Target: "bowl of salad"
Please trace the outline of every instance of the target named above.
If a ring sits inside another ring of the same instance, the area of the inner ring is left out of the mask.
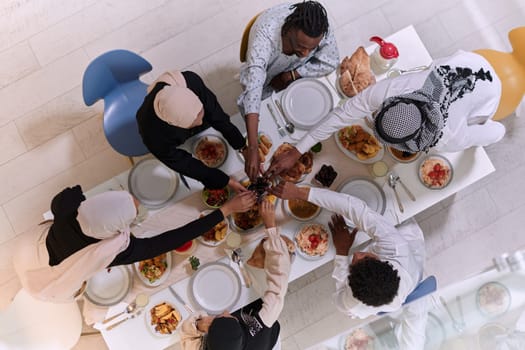
[[[221,207],[228,200],[230,195],[230,191],[228,187],[225,187],[221,189],[212,189],[204,188],[202,191],[202,198],[205,205],[212,209],[216,209]]]

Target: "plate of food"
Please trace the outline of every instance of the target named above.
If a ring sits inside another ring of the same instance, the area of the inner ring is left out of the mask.
[[[128,187],[131,193],[146,207],[152,209],[157,209],[162,207],[168,203],[175,194],[178,187],[179,178],[175,172],[166,166],[157,159],[153,158],[147,158],[136,163],[131,170],[128,177]]]
[[[374,135],[372,130],[367,126],[364,120],[354,120],[352,124],[341,129],[334,134],[335,141],[340,150],[348,157],[358,162],[366,164],[371,164],[382,159],[384,155],[384,148]]]
[[[392,158],[398,162],[403,163],[409,163],[413,162],[418,159],[421,154],[421,152],[412,153],[396,149],[388,145],[387,149],[388,153]]]
[[[352,177],[339,185],[337,192],[348,194],[363,200],[367,205],[369,207],[380,214],[384,214],[386,207],[386,197],[382,188],[374,181],[364,177]]]
[[[151,309],[146,312],[145,317],[147,327],[155,336],[164,337],[171,336],[176,330],[182,321],[182,315],[171,303],[167,302],[161,302],[152,307]]]
[[[239,276],[230,266],[223,263],[215,262],[202,265],[198,269],[192,276],[189,283],[189,289],[192,297],[196,304],[203,310],[212,315],[217,315],[221,313],[225,310],[230,310],[236,304],[240,297],[241,287],[241,282]]]
[[[329,248],[330,242],[330,237],[328,229],[323,225],[316,223],[306,224],[299,229],[294,238],[298,248],[297,250],[300,255],[306,259],[311,260],[316,260],[320,259],[325,255]]]
[[[233,213],[229,218],[230,227],[236,231],[240,233],[249,233],[254,231],[264,224],[262,218],[259,213],[259,202],[267,198],[269,200],[275,205],[278,199],[276,196],[262,193],[259,198],[257,202],[252,208],[247,211],[243,213]],[[245,178],[239,182],[248,189],[251,183],[248,178]]]
[[[222,138],[218,136],[214,135],[205,135],[195,141],[193,151],[193,153],[197,159],[201,160],[206,166],[213,168],[217,168],[221,166],[225,161],[227,157],[228,151],[226,141]]]
[[[322,120],[333,108],[333,100],[331,92],[323,83],[316,79],[304,78],[296,81],[289,85],[281,96],[281,102],[283,111],[290,120],[299,128],[308,130]]]
[[[307,175],[312,171],[313,163],[313,152],[309,151],[301,155],[301,156],[291,169],[288,170],[279,174],[279,178],[285,181],[296,183],[303,181]],[[288,151],[294,147],[288,143],[282,143],[273,154],[272,159]]]
[[[358,328],[353,331],[340,337],[339,342],[339,350],[374,350],[374,337],[370,335],[362,328]]]
[[[501,283],[493,281],[486,283],[479,288],[476,295],[476,303],[479,311],[484,315],[488,317],[494,317],[499,316],[507,312],[511,303],[511,295],[506,286]]]
[[[204,204],[210,208],[215,209],[219,208],[228,201],[230,195],[230,191],[228,187],[225,187],[221,189],[213,189],[203,188],[202,193],[202,197]]]
[[[117,304],[125,298],[132,286],[132,280],[130,272],[126,266],[121,265],[104,269],[93,276],[87,281],[87,285],[84,294],[89,301],[96,305],[103,306],[111,306]]]
[[[258,134],[258,149],[259,159],[261,163],[265,163],[268,158],[268,154],[272,151],[273,144],[272,140],[269,135],[261,131]],[[237,152],[238,155],[240,159],[244,164],[245,161],[243,155],[239,152]]]
[[[418,168],[419,179],[423,185],[430,189],[438,190],[446,187],[451,182],[453,175],[453,169],[449,160],[442,156],[433,154],[425,157],[421,162]]]
[[[229,227],[226,218],[211,229],[197,238],[202,243],[206,245],[215,247],[219,245],[224,242],[227,236]],[[201,213],[200,217],[207,215],[213,211],[208,210]]]
[[[283,208],[286,213],[290,216],[299,221],[309,221],[313,219],[319,215],[322,209],[318,206],[314,204],[304,200],[298,199],[293,199],[289,200],[283,200]],[[305,186],[298,186],[301,187],[307,187]]]
[[[160,255],[151,259],[148,259],[137,262],[134,263],[134,268],[139,280],[149,287],[155,287],[161,284],[168,278],[171,268],[171,253],[164,253]]]

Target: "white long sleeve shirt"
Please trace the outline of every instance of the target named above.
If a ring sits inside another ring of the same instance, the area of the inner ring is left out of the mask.
[[[263,304],[261,309],[258,313],[258,317],[264,324],[267,327],[261,331],[268,331],[277,320],[284,306],[284,300],[288,286],[288,281],[291,265],[291,260],[286,243],[281,237],[278,228],[270,228],[266,230],[268,238],[263,245],[266,253],[264,267],[266,275],[267,287],[262,298]],[[208,314],[200,310],[192,315],[183,322],[181,329],[181,348],[184,350],[196,350],[200,349],[204,333],[200,332],[196,327],[196,320]]]
[[[309,194],[308,201],[334,212],[343,216],[348,223],[367,234],[373,241],[365,250],[378,256],[380,260],[389,262],[398,273],[400,279],[400,283],[397,295],[391,303],[378,307],[367,306],[352,296],[352,292],[347,282],[348,274],[348,268],[352,259],[352,255],[346,256],[335,256],[333,276],[336,283],[336,291],[334,295],[334,302],[339,310],[351,317],[365,318],[380,312],[391,312],[399,309],[406,298],[415,288],[423,276],[424,253],[424,240],[422,232],[414,220],[408,221],[396,227],[381,215],[371,209],[361,200],[353,196],[324,189],[311,188]]]
[[[501,95],[501,83],[493,68],[482,56],[471,52],[458,51],[455,55],[435,60],[430,67],[447,65],[453,67],[470,67],[473,71],[477,71],[481,68],[490,71],[493,81],[477,81],[474,90],[451,104],[448,111],[448,119],[442,137],[434,148],[436,151],[453,152],[461,151],[473,146],[485,146],[499,141],[505,135],[505,128],[502,124],[491,119],[498,107]],[[402,75],[398,77],[380,81],[364,90],[354,97],[347,100],[342,106],[335,109],[296,145],[299,152],[304,153],[317,143],[330,137],[333,133],[346,126],[354,119],[366,119],[369,124],[373,124],[373,115],[387,98],[410,93],[421,88],[430,72],[429,70],[419,72]]]
[[[295,55],[287,56],[282,51],[281,29],[287,16],[292,13],[289,3],[275,6],[265,11],[258,16],[250,31],[246,59],[240,71],[240,81],[244,88],[237,101],[240,110],[243,115],[251,113],[259,113],[261,101],[271,95],[273,89],[269,84],[274,77],[283,72],[295,70],[303,77],[317,77],[325,75],[335,70],[339,61],[339,55],[334,33],[330,25],[327,33],[316,48],[307,57],[301,58]]]

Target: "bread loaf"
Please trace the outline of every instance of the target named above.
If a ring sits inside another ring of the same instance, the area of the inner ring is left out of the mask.
[[[339,82],[342,92],[349,97],[353,97],[370,85],[375,83],[375,78],[370,69],[370,60],[368,55],[362,46],[353,53],[351,57],[345,57],[341,63],[340,68],[340,77]]]

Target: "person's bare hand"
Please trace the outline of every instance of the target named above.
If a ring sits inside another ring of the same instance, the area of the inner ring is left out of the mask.
[[[228,185],[234,192],[239,193],[248,191],[244,186],[235,179],[231,177],[228,183]]]
[[[270,193],[282,199],[300,199],[307,200],[309,191],[309,188],[305,187],[304,188],[300,188],[294,184],[290,182],[281,181],[279,184],[269,189]]]
[[[245,212],[249,210],[256,202],[256,195],[251,191],[245,191],[247,192],[242,192],[238,194],[224,204],[220,209],[223,213],[224,217],[225,217],[235,212]]]
[[[341,215],[335,214],[331,216],[331,222],[327,223],[331,232],[334,245],[336,249],[336,255],[340,255],[347,256],[350,249],[355,239],[355,236],[358,230],[357,228],[354,228],[352,232],[349,231],[344,219]]]
[[[247,157],[246,155],[245,162],[245,172],[252,182],[255,181],[256,178],[260,171],[260,161],[257,149],[248,148]]]
[[[196,327],[199,331],[204,333],[208,333],[209,328],[215,318],[215,316],[206,316],[202,317],[196,321]]]
[[[268,228],[275,227],[275,206],[269,199],[265,198],[261,203],[259,206],[259,212],[263,220],[265,227]]]
[[[272,178],[287,170],[292,168],[300,157],[301,157],[301,153],[294,147],[286,152],[278,156],[273,158],[270,166],[264,174],[265,177]]]

